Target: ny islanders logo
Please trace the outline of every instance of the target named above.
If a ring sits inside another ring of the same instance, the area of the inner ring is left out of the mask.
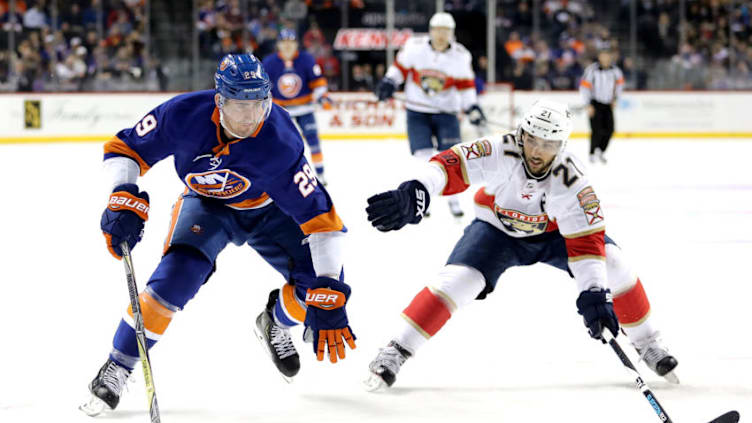
[[[226,169],[212,171],[199,173],[189,173],[184,179],[187,186],[199,194],[208,197],[219,199],[227,199],[235,197],[241,194],[250,188],[251,182],[246,178],[233,171]]]
[[[420,86],[427,95],[431,96],[443,91],[449,76],[440,71],[429,69],[419,71]]]
[[[302,88],[302,80],[297,74],[293,73],[284,73],[279,79],[277,83],[277,87],[280,93],[285,97],[289,98],[293,98],[299,94]]]

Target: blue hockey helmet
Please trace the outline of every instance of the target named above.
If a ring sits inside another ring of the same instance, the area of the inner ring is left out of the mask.
[[[297,35],[295,31],[295,30],[287,28],[281,30],[278,37],[278,41],[289,40],[293,41],[297,41]]]
[[[263,100],[269,98],[272,85],[269,78],[260,61],[253,54],[228,54],[223,57],[219,64],[215,74],[215,91],[223,97],[227,99],[246,100]]]

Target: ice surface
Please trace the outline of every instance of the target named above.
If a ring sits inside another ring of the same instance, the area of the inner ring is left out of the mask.
[[[303,367],[292,386],[283,382],[252,334],[251,327],[269,292],[284,281],[249,248],[230,246],[218,258],[217,272],[173,323],[151,355],[157,393],[164,422],[459,422],[658,422],[611,350],[589,339],[574,306],[577,292],[565,273],[543,265],[512,269],[502,276],[495,294],[462,310],[404,368],[391,392],[370,395],[359,387],[371,359],[390,338],[401,311],[441,267],[471,216],[471,193],[461,198],[467,214],[460,224],[451,217],[444,199],[433,199],[431,219],[396,233],[383,234],[369,227],[363,209],[370,194],[392,188],[409,176],[412,163],[405,141],[332,141],[323,143],[330,191],[349,231],[345,274],[354,291],[347,309],[359,346],[337,365],[316,362],[310,346],[301,342],[301,330],[293,330]],[[752,416],[752,342],[749,303],[752,296],[752,177],[749,172],[752,143],[748,141],[616,140],[609,151],[609,165],[592,167],[590,174],[606,214],[608,232],[632,260],[652,302],[653,314],[669,347],[680,361],[681,386],[671,386],[639,364],[640,371],[675,422],[705,422],[730,409],[740,410],[743,422]],[[101,172],[101,144],[1,145],[2,187],[0,262],[3,270],[0,306],[3,339],[0,351],[0,422],[92,422],[75,408],[88,397],[86,386],[106,358],[116,326],[128,302],[123,266],[108,255],[98,222],[110,188]],[[151,196],[151,211],[144,240],[133,250],[137,281],[142,288],[159,259],[172,205],[182,188],[169,160],[154,167],[139,183]],[[117,412],[98,419],[146,423],[149,414],[139,369]],[[586,142],[572,141],[569,147],[585,159]],[[621,340],[635,362],[634,350]]]

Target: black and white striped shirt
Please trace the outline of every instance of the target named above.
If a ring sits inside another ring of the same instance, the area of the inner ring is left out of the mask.
[[[605,104],[610,104],[619,97],[623,89],[624,83],[624,79],[622,71],[617,67],[613,65],[607,68],[602,68],[598,61],[585,68],[580,84],[579,90],[585,104],[589,104],[593,100]]]

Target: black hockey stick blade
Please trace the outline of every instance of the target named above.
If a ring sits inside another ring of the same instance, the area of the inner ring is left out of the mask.
[[[740,415],[737,411],[733,410],[726,413],[718,417],[710,422],[711,423],[736,423],[740,420]]]

